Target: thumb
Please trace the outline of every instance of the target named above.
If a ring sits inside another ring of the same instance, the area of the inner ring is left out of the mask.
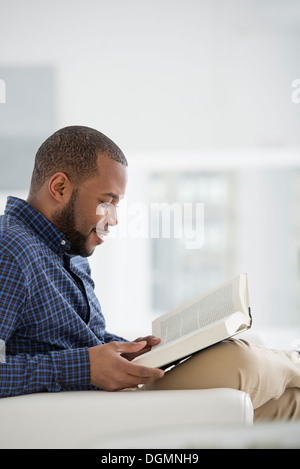
[[[134,341],[132,342],[128,342],[120,343],[119,352],[121,353],[125,353],[136,352],[140,350],[147,345],[147,341],[134,342]]]

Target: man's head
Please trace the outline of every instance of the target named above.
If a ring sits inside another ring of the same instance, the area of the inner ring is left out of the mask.
[[[71,253],[81,255],[85,257],[91,255],[97,245],[103,242],[97,229],[101,215],[97,209],[100,204],[109,204],[109,218],[101,218],[106,221],[101,228],[102,234],[108,231],[108,227],[117,223],[116,210],[116,205],[125,193],[127,178],[127,161],[123,153],[113,141],[98,131],[88,127],[78,126],[70,126],[57,131],[45,141],[37,151],[28,201],[53,223],[62,232],[71,243]]]

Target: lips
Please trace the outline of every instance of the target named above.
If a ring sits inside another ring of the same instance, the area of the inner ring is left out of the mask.
[[[103,242],[104,242],[105,238],[109,233],[109,231],[104,231],[99,229],[95,229],[94,231],[97,237]]]

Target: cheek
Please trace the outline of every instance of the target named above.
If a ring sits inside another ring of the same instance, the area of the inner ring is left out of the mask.
[[[84,234],[88,235],[95,227],[98,220],[98,218],[96,215],[96,210],[90,209],[89,210],[85,207],[78,207],[77,212],[76,210],[75,225],[75,229],[81,233]]]

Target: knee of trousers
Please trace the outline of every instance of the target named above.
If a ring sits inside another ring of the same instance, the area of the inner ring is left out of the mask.
[[[219,373],[220,378],[223,378],[223,385],[247,392],[249,392],[253,389],[259,387],[261,379],[261,357],[259,352],[256,347],[244,340],[240,339],[228,339],[220,344],[220,348],[219,353],[222,370],[219,369],[220,375]]]
[[[258,359],[257,355],[252,347],[245,341],[233,339],[229,339],[201,351],[185,363],[179,366],[177,372],[175,369],[173,375],[179,378],[177,382],[179,386],[199,388],[231,388],[248,392],[250,388],[255,387],[258,380],[257,375],[257,371],[259,367],[257,363]],[[173,376],[170,374],[166,381]]]
[[[259,347],[241,339],[230,339],[232,349],[230,352],[230,357],[232,361],[232,371],[236,378],[238,389],[247,392],[251,395],[253,391],[260,389],[265,380],[266,382],[268,370],[264,370],[265,366],[263,362],[263,356]]]

